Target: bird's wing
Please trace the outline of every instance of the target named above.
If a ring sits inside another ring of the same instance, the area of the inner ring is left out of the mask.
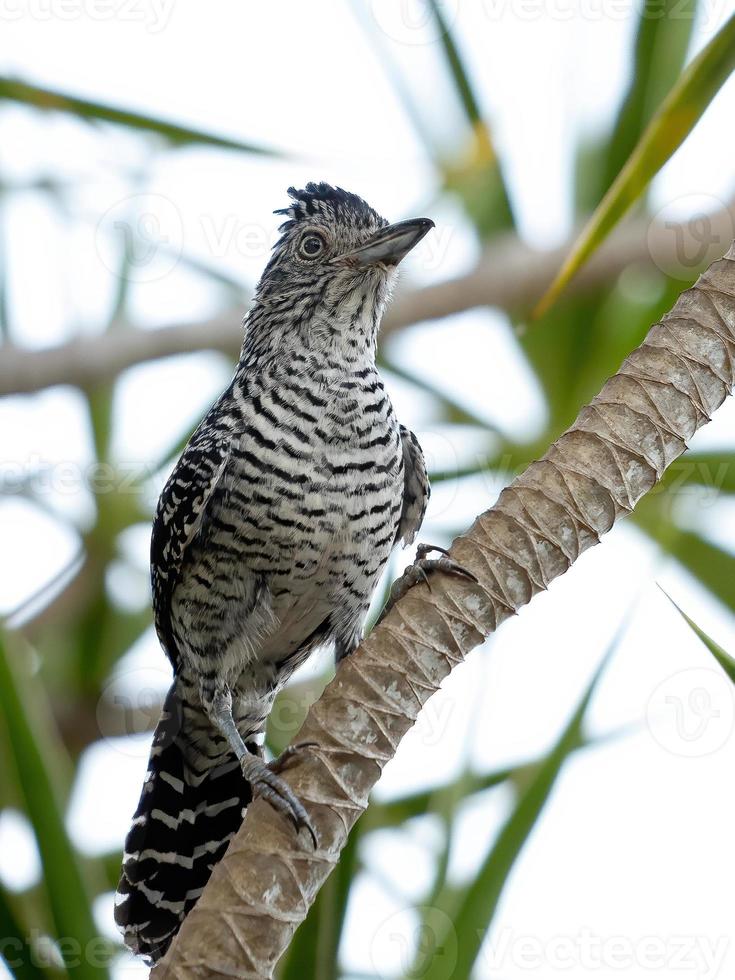
[[[404,426],[400,425],[400,434],[403,454],[404,470],[404,490],[402,510],[396,536],[396,541],[402,539],[405,545],[412,543],[422,523],[426,510],[430,494],[430,488],[423,451],[415,435]]]
[[[151,542],[151,571],[155,627],[160,641],[171,662],[176,668],[178,656],[171,626],[171,603],[174,590],[180,579],[187,555],[187,550],[200,532],[211,499],[222,478],[229,458],[231,438],[227,431],[215,432],[203,425],[193,436],[183,453],[161,494],[153,523]]]

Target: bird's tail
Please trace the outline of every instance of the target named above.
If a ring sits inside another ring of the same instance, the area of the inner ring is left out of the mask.
[[[216,740],[221,749],[210,754],[194,751],[186,733],[181,703],[173,686],[167,696],[161,718],[155,732],[145,783],[125,844],[122,872],[116,897],[115,919],[128,947],[154,962],[163,956],[181,923],[198,899],[215,865],[221,858],[242,820],[243,809],[251,800],[250,788],[235,757]]]

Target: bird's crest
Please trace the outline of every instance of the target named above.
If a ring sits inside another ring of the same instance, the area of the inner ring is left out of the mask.
[[[278,229],[285,234],[302,221],[320,219],[328,223],[345,223],[355,228],[376,229],[389,223],[360,197],[339,187],[334,187],[324,182],[309,182],[304,189],[288,188],[288,193],[293,202],[288,207],[276,210],[275,214],[287,215],[287,220]]]

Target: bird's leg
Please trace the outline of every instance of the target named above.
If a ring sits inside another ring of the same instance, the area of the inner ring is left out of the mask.
[[[415,585],[423,581],[431,591],[429,573],[436,571],[463,577],[477,583],[478,579],[474,574],[452,558],[446,549],[439,546],[424,544],[417,545],[415,560],[393,584],[385,605],[376,623],[377,626],[400,599]],[[441,552],[440,557],[436,558],[427,557],[432,551]]]
[[[248,750],[236,726],[232,711],[232,698],[229,687],[217,691],[207,706],[207,713],[210,720],[227,741],[240,763],[245,778],[251,785],[253,796],[259,796],[265,800],[279,812],[291,820],[298,831],[304,827],[309,833],[316,848],[318,844],[316,832],[304,807],[287,783],[281,778],[273,765],[266,763],[259,757]],[[300,747],[295,745],[294,751]]]

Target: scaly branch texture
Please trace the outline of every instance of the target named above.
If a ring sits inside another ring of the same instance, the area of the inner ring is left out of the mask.
[[[477,575],[479,586],[459,578],[441,577],[411,590],[339,669],[319,700],[313,705],[297,740],[318,744],[302,752],[284,775],[310,811],[321,841],[316,852],[261,800],[249,807],[243,825],[162,963],[153,972],[154,980],[201,978],[270,978],[275,965],[336,862],[350,830],[367,805],[369,793],[420,710],[455,665],[501,623],[564,572],[659,480],[667,466],[684,451],[687,441],[723,401],[735,382],[735,245],[724,258],[714,263],[658,324],[541,460],[528,467],[452,546],[451,555]]]

